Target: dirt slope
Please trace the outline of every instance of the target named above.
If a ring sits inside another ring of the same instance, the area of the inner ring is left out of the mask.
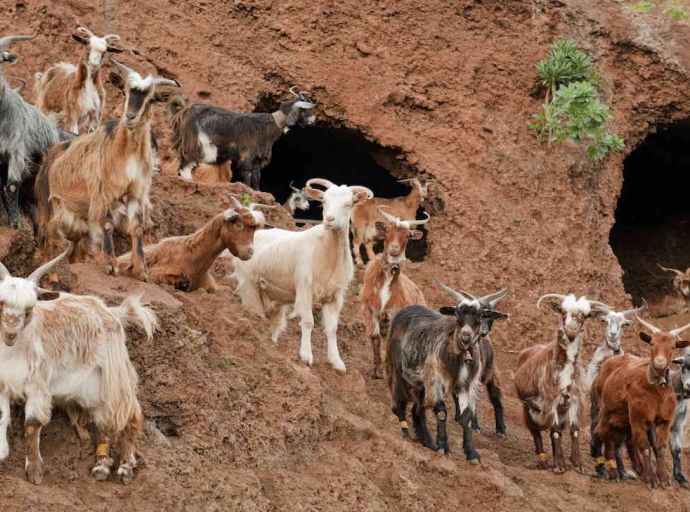
[[[578,0],[348,1],[195,0],[1,1],[0,33],[40,33],[37,40],[14,47],[22,60],[16,67],[4,66],[5,73],[28,78],[57,60],[74,60],[80,50],[68,35],[78,24],[123,35],[123,62],[136,69],[179,79],[185,96],[245,112],[296,82],[312,92],[320,122],[359,130],[372,141],[398,151],[402,163],[441,180],[434,192],[430,258],[409,268],[435,308],[448,302],[432,283],[438,274],[448,283],[483,294],[510,284],[513,291],[502,307],[512,316],[493,335],[503,373],[509,436],[505,441],[492,436],[492,414],[482,398],[479,415],[486,430],[476,438],[484,465],[472,467],[463,462],[460,429],[450,426],[452,456],[446,458],[401,440],[384,383],[369,379],[370,354],[356,298],[361,273],[353,280],[338,337],[348,374],[338,376],[326,363],[324,335],[315,331],[315,367],[307,368],[297,360],[299,332],[294,322],[276,347],[268,341],[267,323],[247,314],[232,293],[227,261],[218,263],[219,294],[185,294],[103,275],[98,267],[81,265],[69,268],[75,292],[98,294],[115,303],[129,292],[143,291],[159,312],[163,326],[152,343],[132,334],[130,350],[139,374],[147,429],[140,447],[142,466],[132,487],[94,483],[87,477],[93,453],[89,442],[79,442],[60,413],[45,431],[42,446],[47,473],[44,486],[36,487],[24,481],[20,410],[14,411],[11,457],[0,465],[0,504],[3,510],[428,510],[437,506],[465,510],[689,510],[687,490],[647,490],[637,483],[614,485],[570,472],[560,476],[535,471],[530,438],[521,426],[511,378],[517,356],[504,352],[551,339],[555,318],[534,309],[535,298],[545,292],[582,292],[615,305],[627,305],[619,265],[607,242],[622,178],[622,154],[594,167],[576,146],[549,149],[535,145],[523,123],[539,106],[534,67],[556,38],[573,39],[595,59],[606,78],[604,88],[616,118],[615,128],[632,149],[654,125],[688,118],[688,26],[630,9],[620,3]],[[226,205],[228,193],[243,191],[240,185],[199,186],[160,176],[154,183],[155,218],[160,235],[189,233]],[[29,234],[0,230],[0,256],[13,272],[31,269],[33,248]],[[164,157],[169,146],[169,132],[159,106],[155,124]],[[108,109],[117,116],[120,93],[109,85]],[[600,340],[600,326],[591,325],[589,342]],[[644,347],[630,338],[627,347],[644,354]],[[677,326],[688,317],[670,317],[663,321]]]

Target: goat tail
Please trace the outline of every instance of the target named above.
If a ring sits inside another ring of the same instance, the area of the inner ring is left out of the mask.
[[[166,108],[166,118],[170,123],[176,115],[183,109],[184,109],[186,105],[184,100],[180,97],[175,97],[168,101]]]
[[[158,326],[158,320],[153,310],[141,303],[141,295],[131,295],[124,299],[120,306],[109,308],[111,312],[115,314],[122,323],[124,327],[134,327],[142,331],[146,334],[148,340],[151,340],[154,332]]]

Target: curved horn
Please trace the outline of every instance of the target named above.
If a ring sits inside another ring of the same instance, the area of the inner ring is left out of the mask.
[[[165,78],[155,77],[157,78],[154,78],[153,82],[155,86],[164,86],[181,87],[181,85],[177,80],[173,80]]]
[[[8,79],[12,79],[17,81],[21,84],[13,90],[15,93],[19,94],[26,87],[27,83],[25,80],[19,77],[7,77]]]
[[[104,39],[107,41],[113,40],[111,41],[117,41],[121,40],[121,37],[119,35],[115,34],[106,34],[108,35],[104,35],[103,38]]]
[[[305,186],[308,188],[313,188],[312,185],[320,185],[326,187],[327,189],[333,186],[337,186],[335,184],[328,180],[320,178],[314,178],[307,181]]]
[[[248,208],[240,202],[236,197],[232,196],[230,196],[230,198],[234,206],[239,209],[243,209]]]
[[[11,277],[11,275],[9,271],[4,265],[1,261],[0,264],[0,281],[5,279],[7,277]]]
[[[279,208],[279,205],[268,205],[257,203],[252,203],[248,206],[250,210],[261,209],[270,209],[268,210]]]
[[[546,294],[542,296],[538,299],[537,306],[537,308],[539,308],[542,300],[545,298],[557,298],[561,300],[561,301],[565,300],[566,296],[566,295],[551,293],[550,294]]]
[[[293,181],[291,181],[289,185],[291,189],[295,192],[300,193],[301,191],[301,190],[293,186]]]
[[[426,212],[423,213],[426,215],[426,219],[420,220],[416,220],[404,221],[403,223],[408,229],[417,226],[423,225],[429,222],[431,218],[431,216]]]
[[[459,293],[466,296],[469,300],[478,300],[476,297],[469,293],[463,290],[459,290]]]
[[[412,181],[418,179],[416,178],[409,178],[405,179],[397,180],[398,182],[403,183]]]
[[[605,310],[614,311],[614,308],[611,307],[604,303],[597,301],[587,299],[588,303],[589,302],[590,306],[594,306],[596,308]]]
[[[0,39],[0,49],[4,48],[4,47],[19,41],[30,40],[36,38],[36,35],[29,36],[7,36]]]
[[[295,85],[289,88],[289,92],[298,98],[301,98],[300,94],[295,91],[298,87],[299,86]]]
[[[70,242],[66,250],[58,256],[35,270],[27,277],[27,280],[36,283],[36,285],[40,285],[40,282],[43,276],[72,251],[72,243]]]
[[[510,287],[507,288],[491,294],[485,296],[478,299],[480,303],[485,304],[489,304],[493,306],[505,297],[510,292]]]
[[[295,102],[293,106],[299,108],[313,108],[314,104],[310,102],[302,100]]]
[[[386,220],[392,224],[395,224],[399,222],[399,219],[383,211],[381,207],[378,207],[376,212]]]
[[[651,331],[652,333],[656,333],[661,332],[661,329],[660,329],[645,321],[641,318],[635,312],[635,316],[638,321],[645,327]]]
[[[669,272],[673,272],[678,275],[680,276],[684,276],[686,274],[685,273],[679,270],[671,268],[668,268],[661,266],[657,261],[657,265],[663,270]]]
[[[690,323],[688,323],[688,324],[682,327],[677,328],[669,331],[669,333],[673,335],[674,337],[678,337],[681,333],[683,331],[689,328],[690,328]]]
[[[646,305],[645,303],[644,305],[637,308],[626,310],[620,312],[621,315],[626,316],[632,313],[635,313],[640,312],[645,309]]]
[[[116,60],[111,57],[110,62],[114,64],[120,71],[126,75],[132,74],[136,72],[122,64],[116,61]]]
[[[374,197],[374,196],[373,192],[368,188],[367,187],[359,186],[349,186],[349,188],[352,192],[354,194],[361,192],[363,192],[367,194],[369,200],[370,199]]]
[[[75,31],[86,35],[90,37],[96,37],[88,28],[82,27],[78,27]]]
[[[442,283],[437,277],[436,281],[439,286],[450,295],[454,298],[455,298],[458,304],[464,300],[466,300],[466,298],[461,294]]]

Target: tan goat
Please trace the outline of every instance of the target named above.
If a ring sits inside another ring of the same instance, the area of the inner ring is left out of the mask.
[[[385,234],[376,229],[376,223],[381,220],[377,213],[379,207],[385,207],[387,213],[404,221],[415,220],[418,207],[427,199],[427,184],[437,181],[413,178],[398,181],[403,182],[409,182],[412,188],[408,195],[390,199],[375,197],[359,205],[353,207],[351,229],[353,237],[353,249],[356,265],[363,265],[361,253],[361,245],[365,246],[369,261],[376,257],[373,248],[375,241],[385,239]]]
[[[132,275],[141,280],[148,279],[143,249],[143,233],[149,202],[148,198],[154,166],[151,144],[151,108],[156,86],[180,86],[177,81],[149,76],[144,79],[136,72],[112,60],[115,65],[126,74],[125,107],[121,120],[104,123],[93,133],[56,145],[48,154],[36,180],[39,226],[39,243],[44,251],[44,258],[49,259],[57,252],[62,233],[69,241],[77,242],[88,234],[92,253],[107,263],[107,270],[115,274],[117,265],[112,238],[114,227],[120,223],[118,216],[125,205],[133,248]],[[52,284],[57,284],[57,275],[52,273],[49,279]]]
[[[149,273],[149,282],[170,285],[183,291],[192,291],[202,288],[211,293],[216,290],[216,282],[208,271],[216,259],[225,249],[243,261],[250,259],[253,253],[253,240],[256,229],[264,228],[264,215],[254,209],[267,205],[252,204],[248,208],[232,197],[235,209],[228,209],[215,217],[192,235],[167,238],[156,244],[145,248],[144,255]],[[131,278],[133,269],[131,253],[127,253],[117,259],[117,274]]]
[[[50,67],[43,73],[37,73],[35,77],[36,107],[51,117],[64,129],[78,134],[80,126],[84,126],[89,132],[94,132],[100,123],[106,97],[101,75],[103,56],[106,52],[121,53],[121,49],[110,46],[108,42],[117,41],[121,38],[113,33],[99,38],[86,28],[80,26],[72,36],[78,42],[86,47],[81,60],[78,66],[65,62],[61,62]]]

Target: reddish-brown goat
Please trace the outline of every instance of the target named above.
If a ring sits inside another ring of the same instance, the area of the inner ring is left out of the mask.
[[[246,261],[253,255],[253,242],[255,230],[264,227],[264,214],[253,209],[264,205],[251,205],[248,209],[232,197],[235,209],[229,209],[216,216],[192,235],[167,238],[156,244],[145,248],[144,255],[149,274],[149,282],[154,283],[171,285],[183,291],[192,291],[202,288],[212,294],[216,289],[216,283],[208,270],[221,253],[227,249],[235,256]],[[118,275],[130,277],[134,276],[130,252],[117,258]]]
[[[410,305],[426,305],[423,294],[416,284],[400,271],[405,257],[405,249],[409,239],[421,239],[422,232],[412,229],[413,226],[422,225],[429,221],[429,216],[423,221],[403,221],[388,214],[378,209],[379,214],[389,223],[379,222],[377,228],[386,234],[383,252],[368,263],[365,273],[361,296],[362,307],[368,336],[371,340],[374,360],[373,378],[378,379],[383,378],[383,368],[380,351],[382,337],[381,328],[382,323],[387,326],[399,310]]]
[[[677,336],[690,325],[666,332],[638,318],[639,322],[653,332],[651,336],[643,332],[639,334],[641,340],[651,345],[650,359],[626,355],[610,358],[602,366],[599,374],[592,387],[599,403],[599,420],[595,432],[601,439],[604,445],[608,478],[617,480],[619,476],[615,455],[624,440],[630,436],[631,458],[636,471],[641,471],[642,479],[649,487],[670,485],[664,457],[669,438],[670,427],[674,418],[677,401],[673,388],[668,381],[668,367],[673,358],[672,351],[677,348],[684,348],[690,345],[690,341],[678,340]],[[656,456],[656,472],[652,466],[652,451]]]

